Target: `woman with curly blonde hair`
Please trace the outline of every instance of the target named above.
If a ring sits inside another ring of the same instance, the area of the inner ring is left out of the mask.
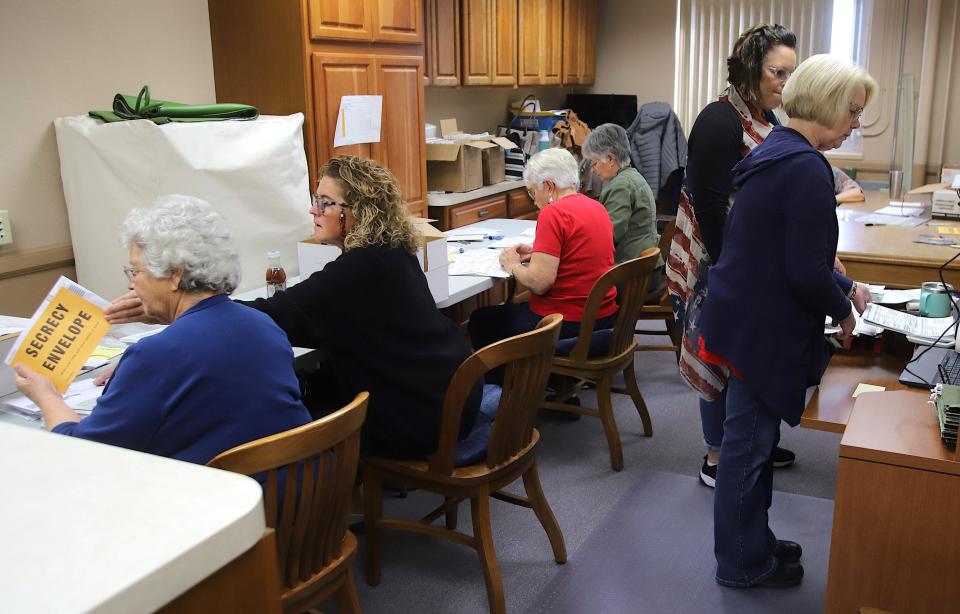
[[[424,458],[435,450],[439,434],[443,400],[452,375],[470,353],[470,347],[457,326],[438,311],[415,253],[420,239],[410,222],[397,182],[391,172],[371,160],[350,156],[337,156],[320,168],[320,178],[310,211],[313,217],[315,239],[341,247],[343,254],[310,277],[272,297],[244,303],[269,315],[286,334],[292,345],[318,349],[320,368],[305,380],[304,402],[315,417],[345,405],[360,391],[370,391],[368,411],[361,435],[364,453],[397,458]],[[464,410],[460,428],[461,439],[471,432],[480,403],[482,382],[478,382]],[[129,321],[131,312],[127,305],[108,309],[108,319],[116,322]]]

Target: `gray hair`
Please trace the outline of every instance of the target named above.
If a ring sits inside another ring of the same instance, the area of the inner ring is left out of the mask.
[[[209,203],[198,198],[177,194],[158,196],[153,207],[133,209],[126,217],[120,229],[121,243],[128,249],[135,245],[140,249],[144,265],[157,278],[168,278],[178,269],[183,271],[178,289],[186,293],[206,291],[230,294],[239,284],[241,272],[238,253],[233,244],[226,218],[214,210]]]
[[[621,167],[629,165],[631,161],[631,154],[629,140],[625,129],[621,125],[610,123],[605,123],[592,130],[587,137],[582,145],[582,152],[585,158],[592,155],[602,158],[608,155],[613,155]]]
[[[537,186],[542,187],[545,181],[552,181],[557,188],[568,188],[579,189],[579,175],[577,161],[570,152],[561,148],[552,148],[537,152],[526,164],[523,175],[524,180],[528,183],[535,182]]]

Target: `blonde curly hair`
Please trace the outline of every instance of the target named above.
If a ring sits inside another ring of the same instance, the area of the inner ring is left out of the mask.
[[[344,239],[344,252],[359,247],[383,246],[400,249],[412,254],[417,252],[420,237],[407,218],[407,211],[395,177],[391,172],[373,161],[355,156],[344,155],[332,158],[319,169],[319,175],[339,180],[344,190],[344,199],[351,209],[354,219],[353,226]]]

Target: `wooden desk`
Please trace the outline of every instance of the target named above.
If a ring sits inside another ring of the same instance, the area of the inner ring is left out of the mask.
[[[956,221],[934,220],[933,224],[910,228],[891,226],[868,226],[850,219],[840,219],[839,224],[838,256],[847,269],[848,275],[856,280],[899,288],[919,287],[923,281],[934,281],[938,279],[937,270],[944,262],[957,253],[956,248],[916,243],[912,242],[919,234],[936,234],[936,226],[958,226]],[[866,191],[866,202],[843,205],[838,209],[849,217],[861,213],[873,211],[889,204],[888,192]],[[945,271],[945,279],[955,285],[960,283],[960,258]],[[906,196],[909,201],[930,203],[929,195]]]
[[[839,350],[832,358],[819,386],[810,399],[801,418],[800,426],[830,432],[843,433],[845,429],[856,400],[852,396],[858,384],[863,383],[882,386],[889,390],[907,390],[926,399],[930,394],[924,390],[906,387],[897,380],[912,352],[912,347],[900,335],[881,341],[882,352],[875,353],[869,339],[855,339],[853,348],[849,350]]]
[[[827,613],[851,613],[866,605],[903,614],[915,613],[933,614],[957,611],[956,580],[960,562],[960,549],[956,545],[956,520],[960,505],[960,462],[956,462],[954,451],[941,443],[937,420],[926,396],[907,391],[863,394],[857,399],[841,442],[825,609]]]

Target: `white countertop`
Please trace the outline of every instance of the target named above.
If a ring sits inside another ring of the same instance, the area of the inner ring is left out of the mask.
[[[260,484],[247,477],[161,457],[37,430],[0,423],[0,466],[4,466],[4,492],[0,512],[0,610],[19,613],[38,612],[149,612],[160,608],[259,542],[265,527]]]
[[[482,187],[478,189],[466,192],[452,193],[427,193],[427,203],[429,207],[443,207],[457,205],[465,202],[519,188],[525,188],[526,184],[522,179],[505,181],[500,183]]]

